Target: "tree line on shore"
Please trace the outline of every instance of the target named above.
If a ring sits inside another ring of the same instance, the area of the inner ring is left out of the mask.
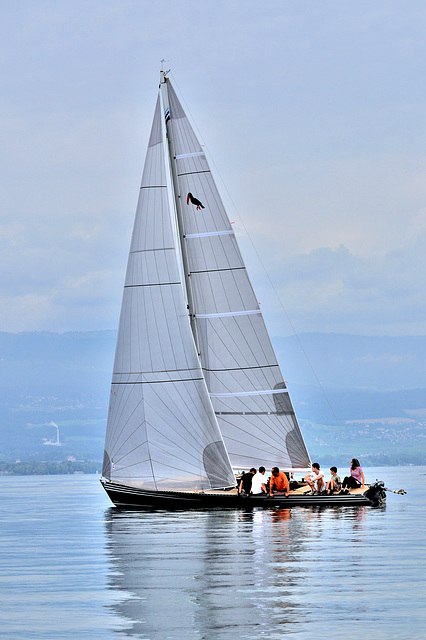
[[[27,462],[0,462],[0,475],[66,475],[79,473],[86,474],[100,474],[102,463],[98,461],[70,461],[66,460],[59,462],[39,462],[35,461]]]

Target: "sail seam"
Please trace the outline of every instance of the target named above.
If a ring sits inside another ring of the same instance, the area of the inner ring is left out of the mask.
[[[128,253],[133,254],[147,252],[166,251],[171,250],[175,250],[175,248],[173,247],[162,247],[160,248],[144,249],[131,251]]]
[[[195,271],[191,271],[191,274],[209,273],[218,272],[233,271],[240,270],[244,270],[246,269],[245,265],[240,267],[227,268],[217,269],[210,269]]]
[[[215,415],[219,416],[226,415],[252,415],[257,416],[264,415],[268,416],[277,415],[279,416],[284,415],[292,415],[292,412],[262,411],[258,412],[246,411],[230,411],[226,412],[220,411],[215,411]]]
[[[182,283],[178,282],[166,282],[164,283],[157,283],[141,284],[129,285],[125,285],[124,288],[132,288],[143,287],[162,286],[175,285],[179,285]]]
[[[199,371],[199,367],[184,367],[186,368],[172,369],[155,370],[143,371],[117,371],[113,372],[113,375],[152,375],[160,373],[174,373],[182,371]]]
[[[224,368],[218,369],[210,369],[206,367],[203,367],[203,370],[211,372],[226,372],[237,371],[257,369],[262,369],[266,368],[279,367],[278,363],[274,363],[276,364],[260,365],[245,367]]]

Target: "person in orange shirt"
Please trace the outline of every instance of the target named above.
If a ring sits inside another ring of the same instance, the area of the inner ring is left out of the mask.
[[[274,467],[272,470],[272,474],[270,480],[269,496],[272,497],[274,488],[275,486],[275,491],[284,492],[287,498],[289,494],[289,482],[285,473],[284,472],[280,472],[278,467]]]

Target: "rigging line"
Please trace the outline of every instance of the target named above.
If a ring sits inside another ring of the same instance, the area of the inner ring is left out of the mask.
[[[288,314],[280,297],[258,252],[253,240],[235,203],[217,166],[206,144],[203,145],[215,169],[238,216],[245,232],[252,246],[262,268],[277,299],[279,304],[285,315],[293,333],[306,360],[324,397],[329,408],[336,421],[338,422],[337,416],[309,358]],[[188,106],[176,81],[173,73],[173,85],[178,89],[182,101],[185,105],[186,111],[188,112],[201,140],[204,139]]]

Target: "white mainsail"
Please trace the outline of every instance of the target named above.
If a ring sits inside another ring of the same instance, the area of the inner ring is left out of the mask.
[[[286,469],[310,467],[310,461],[290,398],[231,226],[202,149],[170,82],[167,86],[170,118],[177,174],[185,249],[188,259],[189,277],[199,354],[204,374],[220,428],[233,468],[244,469],[262,464],[267,467],[276,466]],[[187,199],[188,192],[196,197],[205,207],[197,210]]]
[[[160,104],[158,98],[146,158],[128,262],[117,342],[103,464],[103,476],[109,480],[132,486],[156,490],[188,489],[197,490],[234,486],[234,477],[213,410],[192,335],[178,264],[167,190]]]

